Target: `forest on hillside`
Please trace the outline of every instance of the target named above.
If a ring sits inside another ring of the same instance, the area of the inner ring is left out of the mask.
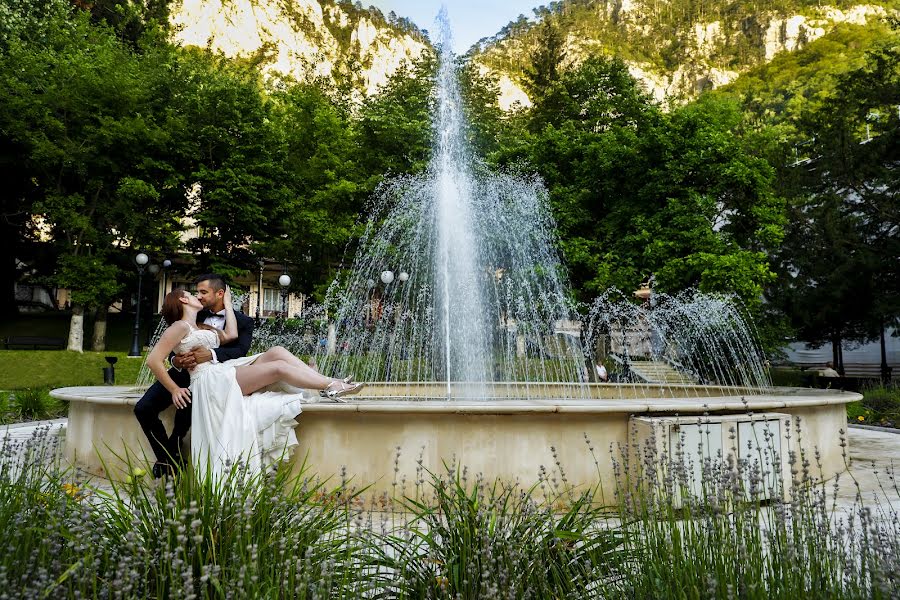
[[[425,170],[431,152],[434,55],[396,72],[380,93],[353,105],[340,82],[315,83],[263,78],[253,64],[172,45],[155,5],[108,0],[114,11],[96,12],[64,0],[0,0],[0,172],[4,181],[2,233],[11,251],[2,256],[0,302],[6,319],[15,313],[14,283],[63,287],[72,290],[73,311],[103,311],[133,286],[132,247],[159,256],[181,251],[192,258],[196,272],[215,270],[231,276],[253,270],[260,256],[288,263],[295,290],[320,299],[364,227],[368,200],[383,179]],[[736,295],[754,316],[769,348],[791,335],[815,342],[869,339],[900,316],[900,221],[898,163],[900,112],[900,27],[885,22],[878,36],[839,68],[823,64],[843,42],[837,36],[753,71],[730,87],[668,111],[654,102],[619,59],[597,54],[573,66],[566,61],[559,28],[543,27],[544,42],[526,57],[526,80],[534,106],[508,115],[497,105],[497,84],[464,58],[459,62],[472,148],[493,168],[536,173],[543,179],[575,299],[586,301],[612,285],[628,291],[652,276],[659,291],[674,292],[690,287]],[[183,247],[180,235],[188,223],[200,233]]]
[[[896,0],[878,0],[863,3],[852,0],[837,0],[826,3],[808,0],[640,0],[628,3],[615,0],[561,0],[534,8],[530,17],[522,14],[492,37],[481,39],[469,54],[496,71],[509,73],[516,81],[529,66],[529,54],[541,44],[543,27],[549,24],[560,30],[572,50],[568,59],[577,61],[589,54],[603,53],[617,56],[629,62],[643,64],[660,73],[672,72],[681,67],[689,67],[700,57],[706,65],[739,72],[765,63],[767,42],[784,42],[790,34],[787,19],[805,17],[811,19],[799,25],[796,42],[800,48],[812,41],[812,28],[826,26],[834,11],[846,11],[863,6],[868,10],[884,9],[888,14],[900,8]],[[778,27],[776,39],[771,39],[769,28],[773,24]]]

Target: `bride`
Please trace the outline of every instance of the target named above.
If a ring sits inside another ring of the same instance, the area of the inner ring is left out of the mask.
[[[297,445],[295,429],[302,394],[298,389],[288,392],[262,391],[265,387],[280,383],[294,388],[317,389],[325,396],[334,399],[359,392],[365,384],[327,377],[314,370],[283,347],[274,347],[260,354],[218,363],[204,362],[190,370],[191,379],[189,388],[180,388],[165,371],[164,362],[171,352],[180,353],[199,347],[213,349],[236,338],[238,334],[230,289],[225,288],[225,329],[221,330],[196,325],[197,315],[203,307],[199,299],[183,289],[177,289],[167,294],[161,313],[169,326],[148,356],[147,364],[157,378],[171,394],[176,408],[183,408],[189,403],[193,404],[191,450],[195,469],[202,475],[208,471],[215,476],[225,475],[234,463],[241,461],[253,473],[277,461]]]

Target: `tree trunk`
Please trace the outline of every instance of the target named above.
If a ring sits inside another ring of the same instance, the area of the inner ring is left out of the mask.
[[[837,370],[840,363],[839,357],[840,339],[836,334],[833,334],[831,338],[832,348],[832,366]]]
[[[84,309],[83,305],[77,304],[73,304],[70,325],[68,344],[67,350],[78,352],[83,352],[83,346],[84,330],[83,326],[84,318]]]
[[[92,346],[92,350],[96,352],[101,352],[105,351],[105,342],[107,327],[108,306],[103,306],[98,308],[97,308],[93,331]]]
[[[840,334],[833,334],[832,339],[832,352],[833,356],[832,365],[835,370],[843,377],[844,373],[842,346],[842,338]]]

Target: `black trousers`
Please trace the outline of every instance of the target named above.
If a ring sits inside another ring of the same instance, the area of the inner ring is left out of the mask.
[[[183,461],[181,453],[181,443],[191,426],[191,403],[183,409],[176,410],[173,429],[171,435],[167,434],[165,427],[159,417],[160,413],[173,404],[171,393],[157,380],[147,391],[134,407],[134,413],[149,441],[158,463],[172,464]],[[188,387],[190,383],[190,376],[187,370],[170,369],[167,374],[181,387]]]

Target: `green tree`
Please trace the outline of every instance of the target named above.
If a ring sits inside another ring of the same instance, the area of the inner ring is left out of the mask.
[[[863,64],[836,77],[834,87],[818,104],[803,114],[798,130],[811,141],[807,152],[814,158],[786,167],[781,174],[782,185],[794,195],[788,242],[778,257],[780,279],[772,291],[772,299],[790,318],[802,340],[815,344],[831,343],[836,364],[841,366],[840,343],[875,339],[886,325],[895,324],[900,313],[900,209],[897,199],[900,188],[900,118],[896,111],[900,101],[900,59],[896,25],[892,36],[870,49]]]
[[[558,26],[556,26],[552,20],[546,19],[541,22],[537,32],[534,48],[530,55],[530,66],[524,70],[523,83],[525,90],[531,98],[536,100],[544,96],[547,92],[559,79],[566,56],[565,43],[565,37]]]
[[[874,336],[872,314],[877,295],[874,274],[877,270],[878,258],[867,245],[863,236],[863,223],[859,215],[847,206],[841,195],[831,194],[827,196],[812,196],[805,201],[792,203],[790,225],[785,243],[778,257],[780,280],[770,293],[772,300],[789,317],[790,323],[799,338],[813,345],[831,344],[834,364],[842,369],[841,345],[845,342],[860,341]]]
[[[693,285],[703,290],[735,293],[753,309],[758,309],[763,288],[773,277],[768,253],[781,242],[784,222],[783,202],[773,191],[774,173],[766,161],[752,155],[744,139],[735,134],[741,123],[741,114],[734,102],[709,100],[666,114],[639,87],[620,60],[592,57],[575,69],[568,71],[544,98],[560,109],[548,114],[537,133],[508,149],[503,159],[512,162],[524,159],[545,178],[560,233],[560,243],[577,293],[586,300],[611,285],[630,290],[653,274],[661,291],[677,291]]]
[[[508,129],[503,112],[499,104],[499,87],[496,79],[488,74],[481,74],[477,65],[471,61],[462,61],[459,66],[460,89],[465,111],[468,141],[472,152],[477,156],[484,157],[497,150],[503,136],[507,134]]]
[[[273,210],[288,200],[289,189],[285,184],[283,140],[279,139],[278,125],[271,120],[272,103],[264,92],[260,73],[254,68],[196,50],[181,52],[178,64],[178,80],[181,85],[174,100],[183,120],[178,153],[185,158],[188,184],[188,216],[192,223],[192,234],[187,243],[187,248],[195,253],[196,268],[201,271],[215,271],[231,278],[253,268],[257,259],[252,250],[253,244],[267,237]]]
[[[284,168],[289,194],[274,210],[268,237],[258,248],[259,253],[293,264],[294,285],[308,293],[321,296],[330,281],[348,243],[356,233],[355,226],[365,200],[364,179],[358,170],[352,118],[347,107],[340,105],[319,86],[300,83],[274,94],[273,120],[279,129],[285,157]]]
[[[384,88],[377,94],[364,100],[359,110],[359,116],[355,127],[357,151],[356,163],[367,180],[367,188],[372,189],[387,174],[397,174],[421,172],[425,168],[430,157],[433,133],[432,121],[434,76],[437,65],[436,55],[424,54],[414,65],[405,65],[393,73]]]
[[[10,39],[0,59],[0,75],[3,79],[2,112],[3,148],[21,153],[18,157],[5,154],[4,164],[20,169],[18,195],[29,202],[22,209],[41,223],[38,233],[52,243],[59,258],[54,283],[69,288],[73,304],[69,349],[82,350],[82,321],[85,308],[106,307],[118,289],[116,265],[124,247],[133,247],[136,240],[148,248],[175,243],[178,226],[165,200],[179,196],[165,191],[173,167],[165,163],[166,130],[157,117],[160,107],[157,91],[167,75],[168,50],[137,56],[106,27],[92,25],[86,13],[57,11],[35,31]]]

